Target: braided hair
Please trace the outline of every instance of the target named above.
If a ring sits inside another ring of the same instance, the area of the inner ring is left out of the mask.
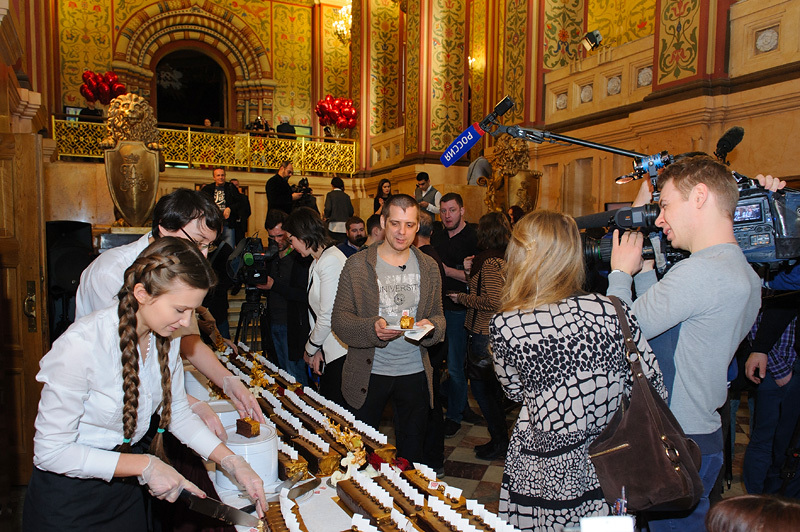
[[[118,307],[120,347],[123,372],[123,444],[117,449],[121,452],[128,452],[137,426],[137,414],[139,403],[139,358],[137,326],[137,313],[140,305],[134,294],[134,287],[141,283],[150,297],[158,297],[170,291],[178,281],[188,287],[207,290],[216,284],[216,277],[208,262],[195,245],[186,240],[173,237],[163,237],[148,246],[125,272],[123,286],[118,294],[119,303]],[[171,421],[171,379],[168,356],[170,348],[170,338],[156,334],[156,347],[161,376],[162,399],[160,420],[158,431],[150,446],[150,452],[165,461],[163,445],[163,432]]]

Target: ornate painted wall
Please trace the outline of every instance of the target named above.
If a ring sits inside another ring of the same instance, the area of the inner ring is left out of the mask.
[[[504,56],[502,76],[503,95],[510,95],[516,104],[504,117],[504,123],[519,123],[524,120],[526,103],[529,98],[527,80],[529,74],[526,70],[526,58],[528,50],[528,43],[527,36],[529,32],[527,25],[529,4],[528,0],[506,0],[505,7],[505,21],[503,31],[505,38]],[[489,102],[491,106],[495,102]]]
[[[666,0],[661,3],[661,10],[656,45],[658,51],[657,78],[657,83],[661,85],[695,76],[700,73],[700,57],[701,19],[702,3],[698,0]]]
[[[621,45],[638,39],[653,34],[655,17],[655,0],[595,0],[587,3],[586,31],[599,30],[603,38],[603,44],[610,45]]]
[[[120,43],[134,43],[138,28],[145,23],[158,24],[157,20],[166,20],[172,12],[184,12],[183,21],[196,12],[207,20],[219,20],[220,31],[215,33],[203,24],[186,23],[180,30],[209,45],[217,47],[234,62],[239,51],[233,42],[220,44],[226,36],[224,30],[235,32],[244,46],[251,50],[257,67],[245,71],[248,75],[235,79],[234,83],[245,83],[247,87],[238,86],[237,98],[251,99],[247,92],[254,85],[253,98],[264,98],[263,87],[247,76],[257,73],[261,80],[269,80],[275,86],[273,116],[288,115],[294,124],[312,124],[311,17],[313,0],[266,1],[262,0],[175,0],[155,3],[150,0],[70,0],[58,4],[59,49],[61,64],[61,99],[65,105],[83,105],[83,99],[78,92],[82,73],[85,68],[101,72],[111,69],[113,60],[120,60],[115,55],[115,47]],[[154,42],[164,44],[175,41],[178,29],[162,23],[153,36]],[[331,54],[329,67],[335,77],[342,78],[344,58]],[[173,31],[171,38],[164,36]]]
[[[399,47],[400,32],[399,17],[400,9],[398,4],[389,0],[370,0],[370,9],[370,90],[369,129],[371,135],[377,135],[397,127],[399,123],[399,77],[400,67]]]
[[[432,0],[431,5],[432,9],[431,28],[430,73],[431,79],[430,126],[430,151],[445,151],[450,142],[463,131],[465,104],[464,75],[467,61],[465,28],[466,24],[466,6],[464,2],[454,2],[450,0]]]
[[[584,33],[584,0],[544,0],[544,59],[543,64],[546,69],[553,69],[565,66],[569,63],[570,57],[574,57],[577,52],[578,43]]]
[[[339,96],[349,97],[350,90],[349,69],[349,54],[348,45],[342,43],[335,37],[332,26],[333,18],[339,8],[331,6],[322,6],[322,46],[323,52],[320,58],[322,62],[322,90],[320,96],[328,94]]]
[[[475,60],[469,67],[470,74],[471,122],[479,121],[486,115],[485,111],[487,95],[486,90],[487,46],[487,0],[473,0],[470,4],[470,33],[469,56]]]
[[[423,148],[420,144],[420,104],[422,90],[421,83],[421,68],[422,32],[420,6],[421,2],[409,2],[407,9],[406,40],[405,57],[406,71],[404,91],[405,89],[405,154],[416,154]]]

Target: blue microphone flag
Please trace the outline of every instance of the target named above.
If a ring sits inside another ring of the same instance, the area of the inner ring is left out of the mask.
[[[457,137],[450,145],[440,158],[440,162],[446,167],[449,167],[459,159],[476,144],[485,133],[478,123],[476,122],[468,128]]]

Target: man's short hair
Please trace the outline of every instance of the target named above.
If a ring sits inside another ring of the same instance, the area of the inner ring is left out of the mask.
[[[380,221],[381,216],[377,214],[372,214],[374,215],[369,216],[366,223],[367,234],[372,234],[373,229],[380,229],[381,226]]]
[[[331,186],[334,188],[344,189],[344,183],[343,181],[340,177],[336,176],[338,177],[333,177],[331,180]]]
[[[452,201],[456,201],[459,206],[463,208],[464,204],[462,196],[458,193],[450,192],[441,197],[440,204],[446,202]]]
[[[417,211],[417,221],[419,221],[419,206],[416,199],[406,194],[397,194],[385,199],[384,204],[381,210],[381,217],[388,218],[389,213],[392,206],[400,207],[404,212],[408,209],[414,207]]]
[[[346,231],[350,231],[349,230],[352,225],[360,224],[364,224],[364,220],[357,216],[352,216],[346,220],[345,225]]]
[[[215,166],[212,171],[212,176],[217,170],[221,170],[227,174],[226,169],[225,167],[221,166]]]
[[[427,172],[421,172],[417,174],[416,179],[418,181],[429,181],[429,176]]]
[[[156,239],[160,238],[159,226],[169,231],[178,231],[195,219],[201,219],[207,228],[217,233],[217,237],[221,236],[223,225],[222,213],[219,208],[209,196],[200,192],[187,189],[180,188],[167,195],[163,196],[156,204],[153,213],[152,235]]]
[[[285,212],[279,209],[273,209],[268,211],[265,222],[265,228],[269,231],[274,229],[278,225],[285,224],[286,221],[289,215]]]
[[[287,159],[282,161],[281,160],[280,168],[284,168],[288,167],[288,165],[292,164],[292,160],[291,159]]]
[[[716,202],[722,212],[732,220],[739,197],[739,193],[737,185],[729,169],[724,165],[705,155],[686,158],[675,162],[666,167],[658,179],[658,187],[660,191],[667,182],[672,181],[684,200],[688,199],[691,190],[698,184],[703,183],[716,198]]]
[[[422,237],[429,238],[431,237],[433,230],[433,219],[431,214],[425,210],[421,210],[419,218],[419,229],[417,235]]]

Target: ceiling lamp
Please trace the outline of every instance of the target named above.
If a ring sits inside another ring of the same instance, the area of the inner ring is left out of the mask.
[[[352,1],[349,0],[347,4],[345,5],[335,13],[333,23],[333,31],[335,36],[345,45],[349,44],[351,36],[352,18]]]

